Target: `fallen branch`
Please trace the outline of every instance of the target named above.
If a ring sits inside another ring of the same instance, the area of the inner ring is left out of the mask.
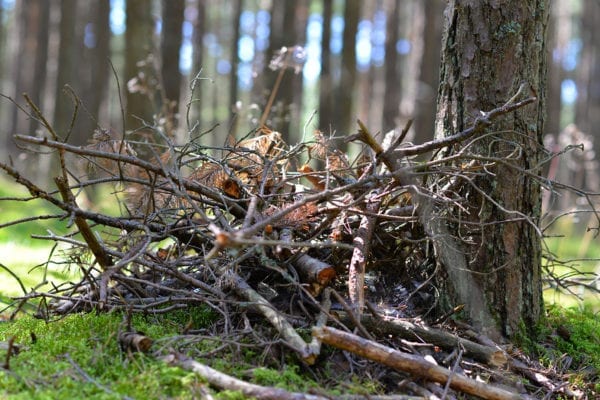
[[[434,344],[445,349],[452,350],[458,347],[464,348],[466,355],[476,360],[495,367],[504,367],[508,362],[508,356],[502,349],[495,347],[485,346],[438,329],[419,326],[410,322],[398,319],[379,319],[369,315],[363,315],[360,322],[367,328],[372,331],[377,331],[383,333],[396,335],[405,339],[422,341]],[[339,316],[342,321],[352,319]]]
[[[170,354],[163,358],[165,362],[196,373],[218,388],[242,392],[246,396],[262,400],[327,400],[328,397],[287,391],[279,388],[262,386],[246,382],[216,370],[199,362],[185,356],[185,355],[177,353],[178,354]]]
[[[243,279],[238,275],[231,271],[227,273],[223,273],[223,275],[227,274],[227,279],[233,284],[233,288],[237,295],[250,303],[249,306],[259,311],[277,330],[282,336],[288,346],[295,350],[306,363],[310,365],[314,364],[318,355],[314,353],[308,345],[300,336],[293,327],[277,309],[270,304],[266,299],[257,292]]]
[[[520,395],[466,377],[462,375],[453,373],[447,369],[430,363],[422,357],[405,353],[349,333],[328,327],[313,328],[313,336],[325,343],[346,351],[350,352],[404,372],[439,383],[444,384],[450,381],[451,388],[462,392],[478,396],[485,399],[496,400],[512,400],[523,399]]]
[[[169,365],[173,365],[198,374],[210,384],[221,389],[236,391],[240,391],[246,396],[262,400],[328,400],[332,398],[331,396],[324,396],[306,393],[292,392],[279,388],[262,386],[246,382],[216,370],[206,365],[192,359],[180,353],[171,353],[161,359]],[[423,400],[426,398],[418,396],[396,395],[341,395],[334,398],[344,400]]]

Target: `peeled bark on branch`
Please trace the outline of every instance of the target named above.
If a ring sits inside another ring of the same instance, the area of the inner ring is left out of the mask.
[[[489,400],[512,400],[523,399],[520,395],[466,377],[455,373],[445,368],[432,364],[422,357],[408,354],[343,331],[328,327],[313,328],[313,336],[325,343],[346,351],[350,352],[401,371],[407,372],[413,375],[443,384],[448,384],[453,389]]]

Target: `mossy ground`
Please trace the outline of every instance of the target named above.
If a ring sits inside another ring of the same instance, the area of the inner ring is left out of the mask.
[[[127,354],[120,351],[117,342],[117,335],[122,318],[120,314],[77,314],[49,323],[29,317],[23,317],[13,323],[5,322],[0,325],[0,339],[5,341],[12,336],[22,347],[20,354],[10,359],[10,370],[0,372],[0,397],[10,399],[108,399],[128,397],[149,399],[170,398],[182,399],[193,398],[193,387],[202,383],[191,374],[178,368],[169,367],[161,361],[142,354]],[[176,334],[176,326],[137,315],[132,322],[136,329],[144,331],[149,337],[156,338]],[[32,343],[31,334],[35,335],[36,341]]]
[[[73,314],[59,320],[47,323],[32,317],[22,317],[13,322],[0,322],[0,340],[5,342],[12,336],[21,349],[19,354],[10,358],[10,370],[0,370],[0,399],[121,399],[125,398],[142,399],[197,399],[201,391],[214,391],[199,377],[191,372],[167,365],[154,354],[124,353],[118,348],[117,337],[123,318],[120,313],[102,314]],[[319,385],[300,373],[297,366],[292,363],[281,370],[256,366],[257,355],[251,351],[242,350],[244,354],[235,354],[220,353],[223,357],[206,360],[198,359],[226,373],[234,375],[254,383],[284,388],[296,391],[306,391]],[[201,307],[185,311],[178,311],[168,316],[133,316],[132,326],[155,340],[153,350],[169,347],[179,348],[176,338],[185,326],[197,328],[210,323],[215,318],[212,313]],[[214,340],[199,341],[185,350],[197,354],[217,347],[222,344]],[[238,399],[245,398],[239,392],[223,391],[216,394],[216,399]],[[253,359],[247,362],[234,362],[233,359]],[[6,351],[1,350],[0,359],[5,360]],[[32,342],[32,333],[36,339]]]

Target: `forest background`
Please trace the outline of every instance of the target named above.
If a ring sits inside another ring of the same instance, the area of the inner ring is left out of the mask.
[[[261,115],[275,86],[279,85],[266,126],[281,133],[291,145],[311,136],[315,128],[341,139],[355,132],[357,118],[382,133],[404,126],[408,119],[415,119],[408,140],[418,144],[433,138],[444,0],[319,1],[212,0],[4,0],[0,2],[0,92],[4,96],[0,104],[1,160],[9,159],[41,183],[50,177],[50,157],[25,152],[15,146],[12,135],[41,132],[39,121],[28,117],[15,103],[26,109],[22,94],[26,92],[61,135],[69,135],[69,143],[80,145],[88,143],[96,129],[107,129],[116,139],[145,125],[168,126],[176,144],[183,144],[206,130],[213,130],[202,138],[210,145],[223,146],[229,136],[241,139],[259,126]],[[595,0],[564,0],[551,2],[549,33],[548,107],[545,144],[552,151],[583,144],[584,151],[571,152],[549,165],[549,177],[591,192],[600,192],[596,155],[599,149],[600,89],[599,30],[594,22],[600,15],[600,5]],[[545,210],[575,211],[580,205],[576,193],[545,197]],[[284,45],[289,48],[290,59],[271,63]],[[573,220],[584,229],[587,223],[575,215]]]

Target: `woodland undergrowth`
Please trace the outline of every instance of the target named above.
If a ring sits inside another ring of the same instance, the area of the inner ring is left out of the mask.
[[[456,399],[462,392],[488,398],[573,396],[581,398],[594,392],[593,382],[573,384],[551,365],[541,365],[509,344],[493,343],[459,320],[461,305],[444,315],[438,312],[433,278],[439,264],[426,220],[452,217],[448,210],[459,209],[464,201],[456,188],[500,162],[509,163],[511,158],[475,157],[469,150],[483,136],[492,121],[535,101],[525,85],[504,105],[475,118],[471,127],[452,136],[415,146],[404,141],[410,126],[379,137],[358,120],[356,134],[343,138],[316,131],[311,140],[293,145],[284,141],[282,134],[263,125],[240,139],[231,138],[219,149],[201,144],[210,131],[194,134],[186,145],[175,145],[168,127],[147,123],[141,130],[160,140],[144,143],[98,128],[87,146],[73,146],[53,128],[31,101],[31,116],[41,121],[48,133],[44,136],[14,135],[19,145],[33,152],[52,152],[58,165],[53,187],[41,187],[9,164],[0,164],[5,173],[31,193],[26,200],[41,199],[62,210],[54,218],[72,228],[69,234],[50,233],[36,238],[64,246],[48,262],[80,270],[80,281],[60,283],[45,291],[27,290],[9,304],[13,316],[35,304],[37,317],[50,321],[71,313],[121,311],[125,317],[116,337],[123,352],[144,352],[198,374],[215,387],[238,391],[257,398],[328,398],[327,388],[332,386],[321,368],[332,361],[345,379],[353,375],[377,380],[381,392],[397,398],[407,395]],[[151,338],[132,327],[130,316],[166,314],[202,305],[216,316],[210,327],[210,336],[221,338],[214,355],[246,346],[261,348],[263,362],[282,367],[296,362],[322,381],[323,389],[299,394],[229,376],[194,358],[187,341],[153,351]],[[113,194],[122,211],[120,217],[94,212],[81,205],[82,195],[106,184],[113,185]],[[363,151],[353,159],[338,149],[340,140],[361,144]],[[550,187],[545,177],[537,176],[540,185]]]

